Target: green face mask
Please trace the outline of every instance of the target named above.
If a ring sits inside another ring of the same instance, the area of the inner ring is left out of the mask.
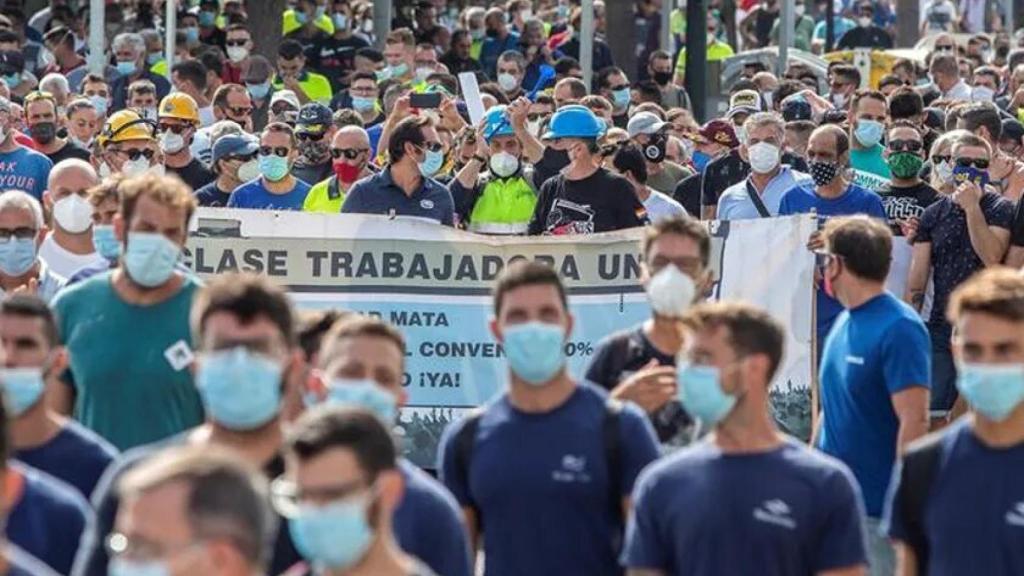
[[[891,172],[894,177],[902,179],[913,178],[918,174],[923,164],[923,159],[919,156],[910,152],[899,152],[889,155],[888,162]]]

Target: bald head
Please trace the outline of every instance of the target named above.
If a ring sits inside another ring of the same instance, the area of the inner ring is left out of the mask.
[[[807,156],[809,161],[835,162],[842,166],[846,166],[849,147],[849,139],[845,131],[835,124],[828,124],[815,129],[809,138]]]
[[[100,179],[96,171],[91,164],[80,159],[66,159],[54,165],[49,174],[47,192],[50,202],[54,203],[71,194],[76,194],[84,196],[88,189],[99,184]]]
[[[361,126],[347,125],[338,129],[331,140],[332,155],[341,152],[332,162],[347,164],[351,166],[357,166],[364,171],[370,158],[370,144],[367,132]]]

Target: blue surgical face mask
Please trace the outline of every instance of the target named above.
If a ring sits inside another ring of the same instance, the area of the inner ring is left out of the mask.
[[[326,402],[332,404],[345,405],[364,408],[376,414],[381,420],[390,425],[397,419],[398,411],[397,401],[394,395],[384,389],[373,380],[361,380],[335,379],[330,384],[327,390]]]
[[[200,26],[209,28],[214,26],[216,22],[217,12],[208,11],[204,10],[199,12],[198,18]]]
[[[271,83],[268,81],[261,84],[253,84],[247,83],[246,87],[251,97],[257,100],[261,100],[266,98],[271,88]]]
[[[15,73],[8,75],[3,75],[2,78],[3,82],[7,85],[9,89],[13,89],[19,85],[21,81],[21,77],[20,73]]]
[[[45,389],[45,383],[42,367],[27,367],[25,368],[8,368],[0,369],[0,384],[2,388],[12,415],[18,417],[37,403],[42,396]]]
[[[626,108],[630,103],[631,99],[630,88],[622,88],[622,89],[613,91],[612,94],[614,107],[620,110]]]
[[[298,10],[294,11],[296,22],[301,25],[305,25],[309,21],[309,17],[305,12]]]
[[[109,261],[115,261],[120,257],[121,251],[121,246],[115,235],[113,225],[94,225],[92,235],[94,248],[100,256]]]
[[[963,363],[958,367],[957,388],[974,410],[989,420],[1000,422],[1008,418],[1013,411],[1024,399],[1024,366],[1019,364],[997,365],[973,363]]]
[[[199,28],[192,26],[184,28],[184,30],[187,42],[193,44],[198,42],[199,38]]]
[[[348,499],[330,503],[322,506],[302,505],[297,514],[288,521],[289,533],[299,553],[312,565],[335,570],[345,569],[358,563],[366,553],[373,541],[374,534],[366,517],[368,505],[364,499]]]
[[[144,561],[136,561],[121,557],[111,559],[108,569],[108,576],[170,576],[171,572],[165,561],[156,560]]]
[[[707,165],[711,160],[711,156],[702,151],[695,150],[692,155],[692,161],[695,167],[699,172],[703,172],[703,171]]]
[[[180,255],[182,248],[161,234],[142,232],[129,232],[123,260],[126,272],[133,282],[147,288],[154,288],[165,284],[171,277]]]
[[[0,242],[0,272],[11,277],[21,276],[29,271],[35,263],[37,258],[37,250],[35,238],[10,238],[5,242]]]
[[[270,422],[280,410],[283,365],[269,358],[250,351],[242,345],[231,349],[204,354],[196,376],[196,385],[208,414],[212,420],[230,430],[243,431],[256,429]]]
[[[343,13],[335,13],[332,19],[336,30],[346,30],[348,27],[348,17]]]
[[[526,383],[537,386],[550,382],[565,365],[564,347],[566,338],[564,328],[559,325],[533,321],[505,327],[503,331],[503,346],[511,371]]]
[[[163,59],[163,53],[159,52],[153,53],[148,53],[146,57],[147,65],[151,66],[155,65]]]
[[[326,6],[322,5],[315,6],[314,17],[314,21],[317,21],[323,17],[326,13]]]
[[[389,66],[390,71],[389,78],[399,78],[405,75],[408,72],[409,66],[404,62],[393,66]]]
[[[857,121],[857,126],[854,134],[860,144],[865,147],[873,147],[880,143],[884,130],[884,125],[880,122],[873,120],[861,119]]]
[[[116,64],[116,68],[118,72],[121,76],[131,76],[135,74],[137,70],[137,66],[135,61],[118,61]]]
[[[439,151],[432,151],[428,149],[424,149],[424,160],[418,163],[419,170],[423,176],[430,177],[436,174],[442,167],[444,160],[443,152]]]
[[[108,103],[107,98],[99,95],[94,95],[87,98],[93,105],[96,109],[98,114],[102,115],[106,114],[108,107]]]
[[[716,367],[687,363],[683,363],[677,369],[678,397],[682,405],[690,415],[701,420],[702,424],[709,427],[713,426],[724,418],[733,408],[737,401],[736,397],[722,391],[720,371]]]
[[[368,97],[352,96],[352,103],[355,110],[359,112],[367,112],[373,110],[376,105],[376,98]]]
[[[289,166],[288,159],[274,154],[268,155],[259,155],[258,160],[260,172],[266,179],[272,182],[277,182],[285,178],[289,172]]]

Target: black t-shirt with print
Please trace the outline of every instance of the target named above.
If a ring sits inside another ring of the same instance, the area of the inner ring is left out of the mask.
[[[684,178],[676,187],[673,193],[674,199],[681,204],[686,209],[687,213],[696,218],[700,218],[701,214],[701,197],[702,177],[702,173],[696,173]]]
[[[71,142],[69,142],[56,152],[51,154],[47,154],[48,158],[52,161],[54,165],[66,159],[73,158],[88,161],[90,160],[90,153],[84,149]]]
[[[354,36],[341,39],[330,36],[324,36],[314,41],[306,51],[309,68],[327,77],[331,82],[333,91],[337,92],[348,87],[348,73],[355,69],[354,60],[356,51],[369,45],[364,39]]]
[[[914,218],[920,219],[926,209],[940,198],[939,192],[926,183],[920,182],[912,186],[906,187],[889,186],[886,191],[880,194],[887,219],[894,235],[900,236],[903,235],[898,221]]]
[[[550,178],[542,185],[534,213],[529,226],[529,235],[561,235],[597,233],[642,226],[648,223],[646,212],[629,182],[603,168],[599,168],[592,175],[580,180],[569,180],[562,174]]]
[[[929,324],[935,326],[944,326],[948,323],[945,318],[946,307],[949,297],[954,289],[976,272],[984,268],[984,264],[973,248],[968,231],[966,213],[948,197],[942,197],[923,212],[914,243],[931,242],[931,264],[934,286],[934,299]],[[1010,230],[1014,217],[1014,208],[1012,203],[994,192],[985,192],[980,199],[981,210],[988,225]]]

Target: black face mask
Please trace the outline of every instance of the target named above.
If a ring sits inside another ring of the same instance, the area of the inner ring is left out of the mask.
[[[566,150],[556,150],[550,147],[546,147],[543,154],[542,161],[545,165],[555,170],[560,170],[570,163],[569,155]]]
[[[56,124],[52,122],[42,122],[32,125],[30,128],[30,132],[33,139],[37,142],[44,145],[48,144],[53,141],[56,135]]]
[[[663,86],[667,85],[671,80],[672,76],[672,72],[654,72],[652,76],[653,79],[658,85]]]
[[[498,36],[498,34],[497,30],[490,28],[488,28],[485,33],[487,37],[494,38]]]

